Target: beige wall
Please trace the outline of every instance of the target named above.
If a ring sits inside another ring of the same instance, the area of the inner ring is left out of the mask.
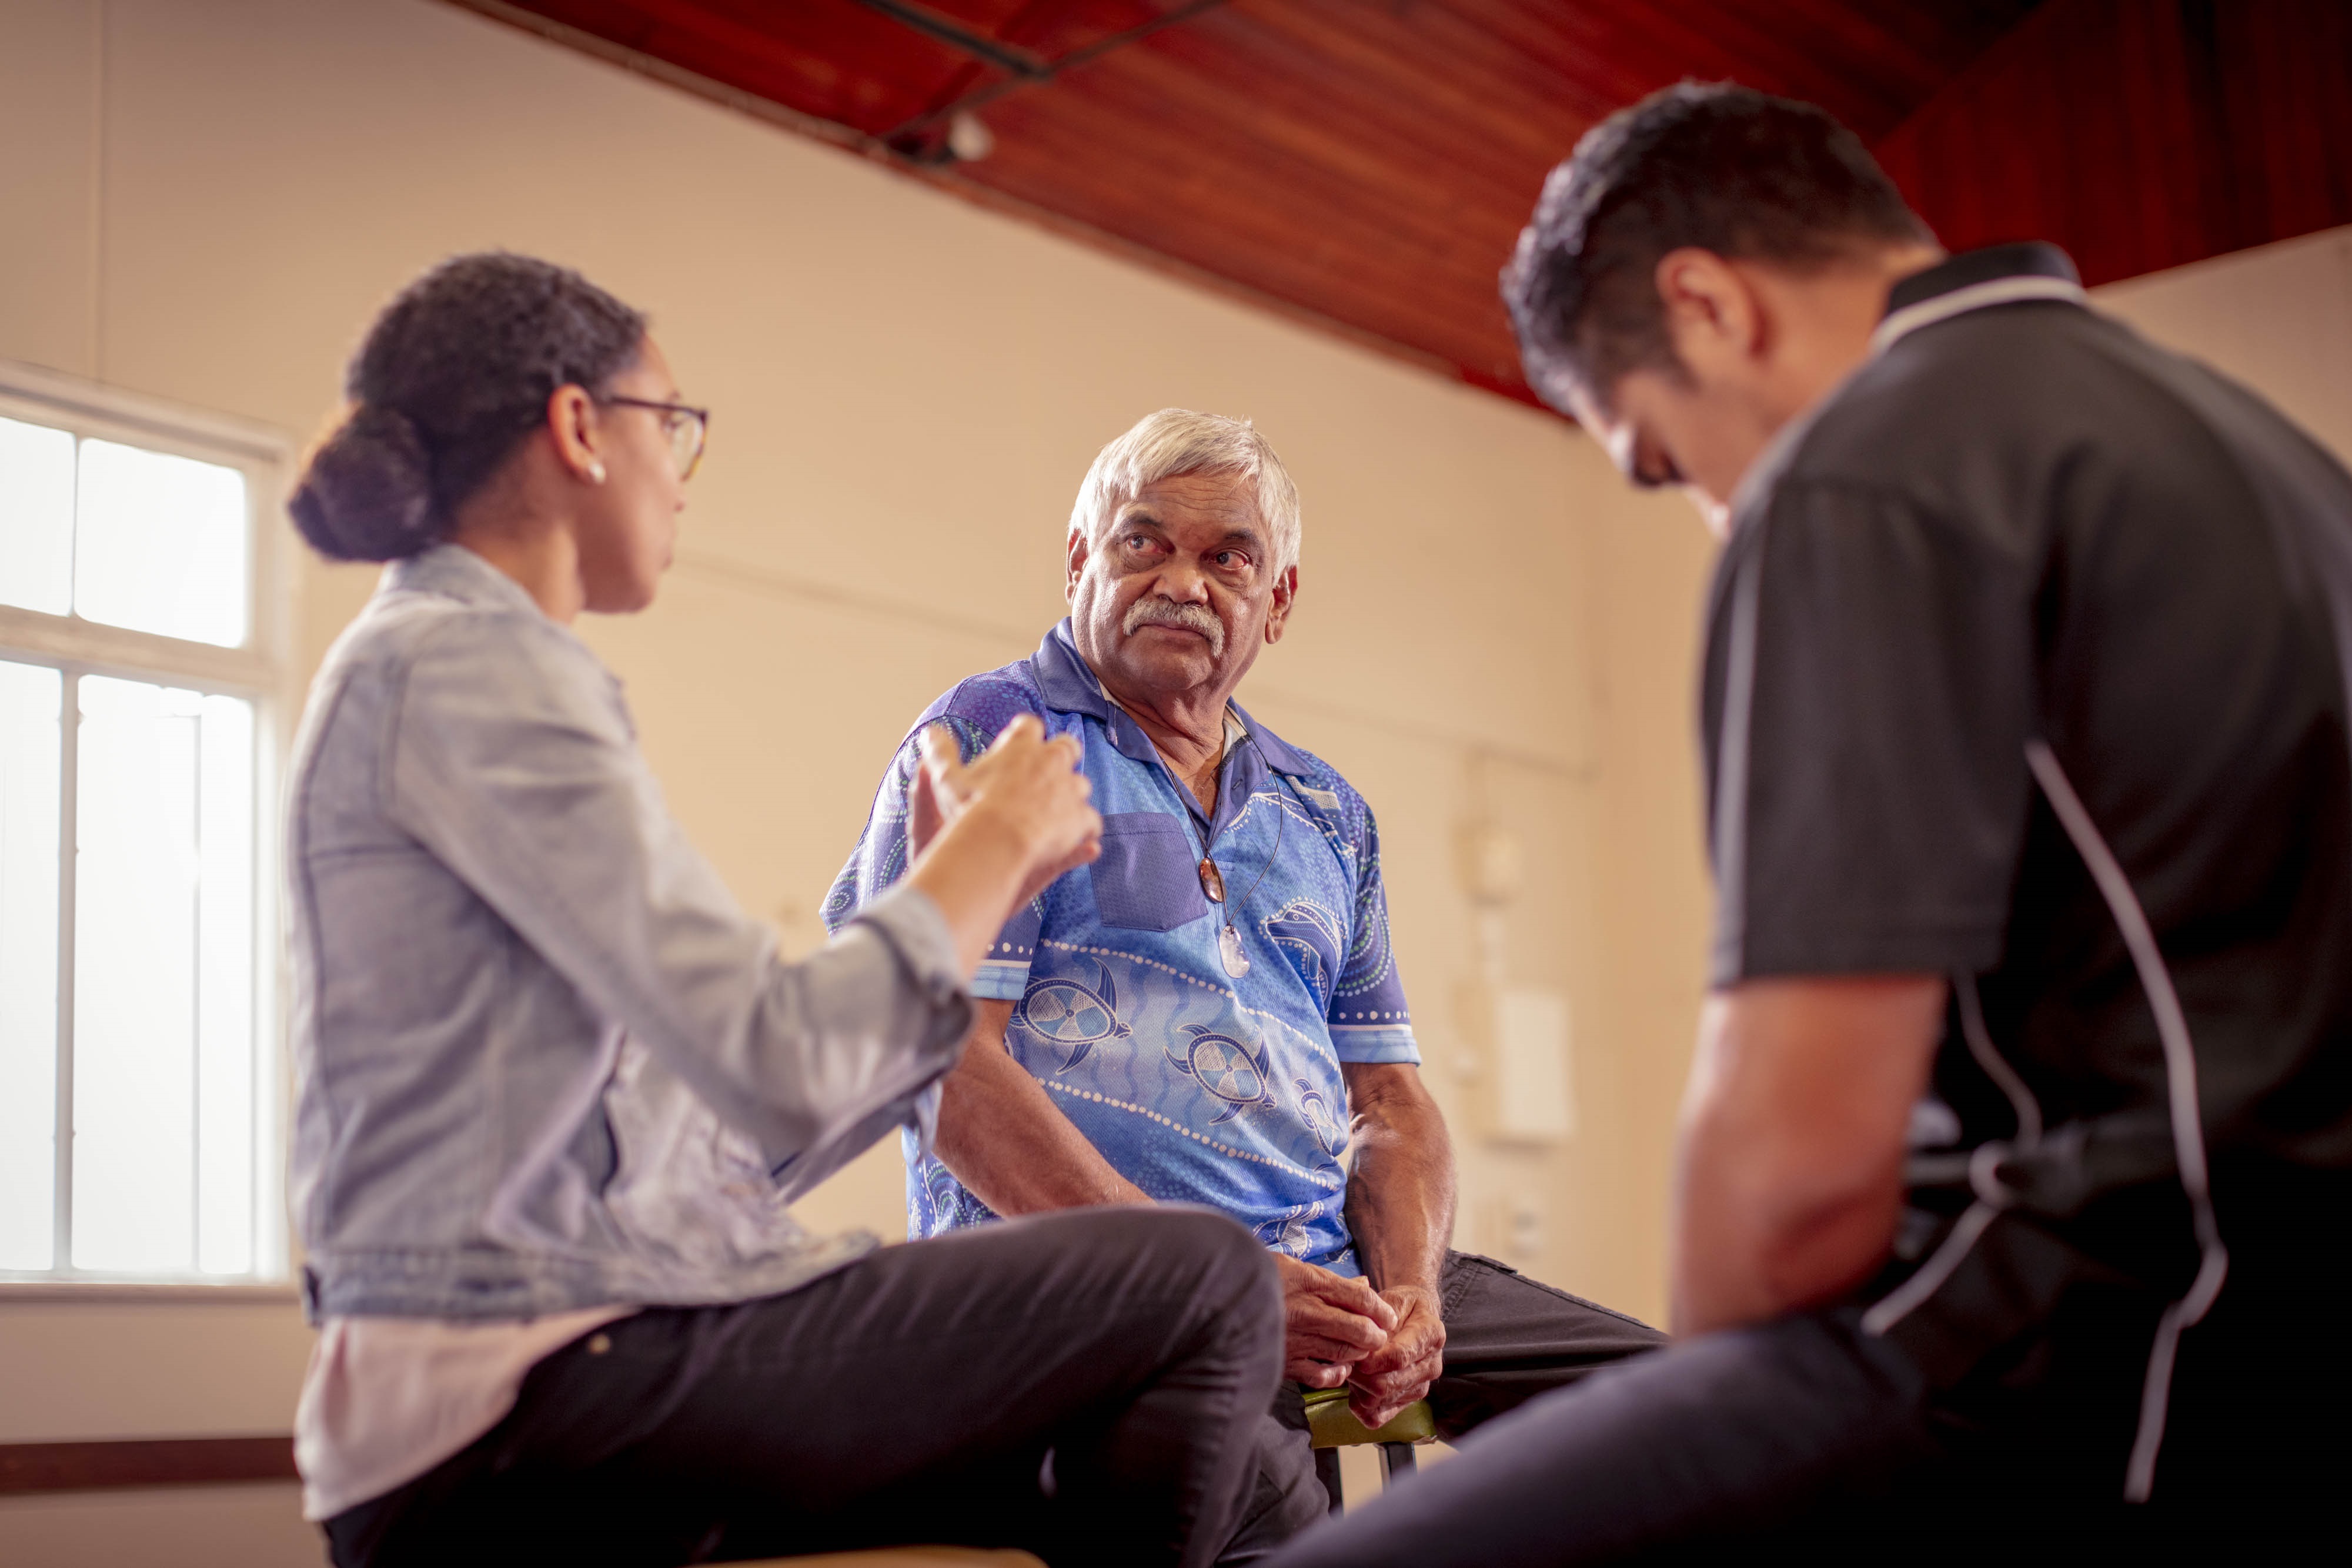
[[[2352,228],[2339,228],[2103,287],[2095,292],[2100,304],[2158,340],[2190,354],[2261,392],[2347,462],[2352,462]]]
[[[308,434],[332,404],[341,360],[376,303],[420,267],[449,251],[498,244],[563,258],[648,308],[687,387],[719,411],[677,569],[652,613],[587,631],[627,683],[647,748],[679,815],[742,899],[802,949],[891,747],[914,712],[958,676],[1024,654],[1060,611],[1058,547],[1072,489],[1094,449],[1144,411],[1174,402],[1256,417],[1297,473],[1309,515],[1299,619],[1243,695],[1272,725],[1348,771],[1380,810],[1398,940],[1431,1068],[1463,1147],[1464,1245],[1502,1248],[1501,1212],[1527,1205],[1541,1218],[1533,1272],[1644,1314],[1659,1312],[1667,1143],[1699,989],[1706,898],[1689,738],[1690,661],[1709,549],[1681,502],[1625,493],[1591,444],[1565,425],[966,206],[874,167],[425,0],[6,0],[0,15],[0,355]],[[0,1300],[0,1441],[284,1430],[309,1339],[290,1302]],[[1580,1135],[1554,1150],[1489,1145],[1457,997],[1476,966],[1454,858],[1458,831],[1485,817],[1528,845],[1531,884],[1508,920],[1509,977],[1566,988],[1576,1002]],[[2342,344],[2352,338],[2352,242],[2336,236],[2119,290],[2127,309],[2279,394],[2349,448]],[[46,1563],[101,1521],[122,1563],[178,1533],[238,1541],[254,1564],[300,1557],[282,1488],[229,1498],[0,1500],[0,1559]],[[882,1147],[806,1203],[813,1219],[897,1233],[896,1155]],[[297,608],[305,670],[369,590],[368,573],[307,568]],[[2315,368],[2305,321],[2330,319],[2334,371]]]
[[[854,159],[422,0],[9,0],[0,27],[0,355],[308,434],[331,409],[342,358],[376,304],[418,268],[452,250],[499,244],[564,258],[649,308],[688,388],[719,411],[677,569],[654,612],[587,630],[627,683],[647,748],[682,819],[745,903],[803,947],[888,753],[915,711],[959,676],[1024,654],[1058,613],[1061,526],[1095,448],[1145,411],[1173,402],[1255,416],[1302,483],[1309,516],[1300,615],[1244,695],[1269,723],[1349,772],[1381,810],[1400,951],[1421,1012],[1433,1079],[1461,1132],[1466,1244],[1503,1247],[1495,1214],[1527,1206],[1541,1218],[1529,1268],[1584,1292],[1655,1312],[1656,1096],[1617,1043],[1610,925],[1595,900],[1602,768],[1592,641],[1599,526],[1633,527],[1597,455],[1567,425],[971,208]],[[290,1302],[0,1300],[0,1441],[283,1430],[308,1341]],[[1495,1149],[1475,1134],[1486,1079],[1460,1076],[1455,993],[1475,968],[1454,861],[1456,831],[1475,810],[1504,822],[1528,844],[1531,881],[1508,925],[1510,978],[1566,987],[1578,1000],[1584,1133],[1564,1149]],[[814,1219],[897,1233],[901,1213],[895,1154],[885,1146],[806,1204]],[[368,591],[369,573],[306,568],[298,611],[305,669]]]

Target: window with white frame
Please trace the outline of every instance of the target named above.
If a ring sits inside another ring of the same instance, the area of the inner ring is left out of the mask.
[[[274,881],[269,808],[285,695],[280,573],[263,511],[276,497],[284,449],[267,433],[0,364],[0,1281],[267,1281],[283,1279]]]

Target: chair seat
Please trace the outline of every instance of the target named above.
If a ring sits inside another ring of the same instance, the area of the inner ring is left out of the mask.
[[[1426,1399],[1413,1403],[1376,1430],[1367,1429],[1349,1408],[1347,1388],[1305,1391],[1306,1412],[1312,1448],[1322,1449],[1376,1444],[1419,1444],[1435,1441],[1433,1409]]]

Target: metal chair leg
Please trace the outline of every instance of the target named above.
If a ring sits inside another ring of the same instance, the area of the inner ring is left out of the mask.
[[[1339,1451],[1335,1448],[1319,1448],[1313,1451],[1317,1475],[1327,1494],[1329,1514],[1336,1517],[1344,1513],[1344,1500]]]
[[[1413,1445],[1407,1443],[1383,1443],[1380,1446],[1384,1484],[1391,1484],[1399,1475],[1412,1473],[1417,1466]]]

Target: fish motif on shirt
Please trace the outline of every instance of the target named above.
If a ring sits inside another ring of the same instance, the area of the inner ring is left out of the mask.
[[[1031,984],[1011,1019],[1039,1038],[1066,1049],[1068,1053],[1055,1071],[1065,1073],[1083,1062],[1097,1044],[1108,1040],[1129,1037],[1132,1030],[1118,1019],[1118,989],[1109,970],[1098,960],[1090,958],[1098,984],[1092,988],[1075,979],[1058,976]]]
[[[1292,1207],[1253,1228],[1253,1233],[1261,1244],[1272,1250],[1304,1260],[1311,1255],[1316,1241],[1308,1223],[1319,1213],[1323,1206],[1318,1203]]]
[[[958,1183],[945,1165],[935,1158],[924,1161],[919,1167],[919,1178],[934,1218],[949,1225],[971,1225],[995,1218],[992,1211]]]
[[[1254,1048],[1202,1025],[1186,1025],[1179,1031],[1189,1038],[1188,1043],[1170,1048],[1168,1054],[1177,1071],[1193,1078],[1225,1107],[1211,1120],[1211,1126],[1226,1122],[1251,1106],[1276,1104],[1271,1085],[1269,1054],[1262,1043]]]
[[[1339,917],[1312,900],[1296,897],[1260,923],[1265,936],[1286,957],[1320,1005],[1328,1003],[1339,972],[1340,958],[1347,943],[1346,927]]]
[[[1298,1104],[1301,1116],[1325,1153],[1335,1159],[1349,1145],[1349,1134],[1344,1116],[1335,1113],[1326,1096],[1307,1079],[1297,1077],[1292,1081],[1299,1092]]]

